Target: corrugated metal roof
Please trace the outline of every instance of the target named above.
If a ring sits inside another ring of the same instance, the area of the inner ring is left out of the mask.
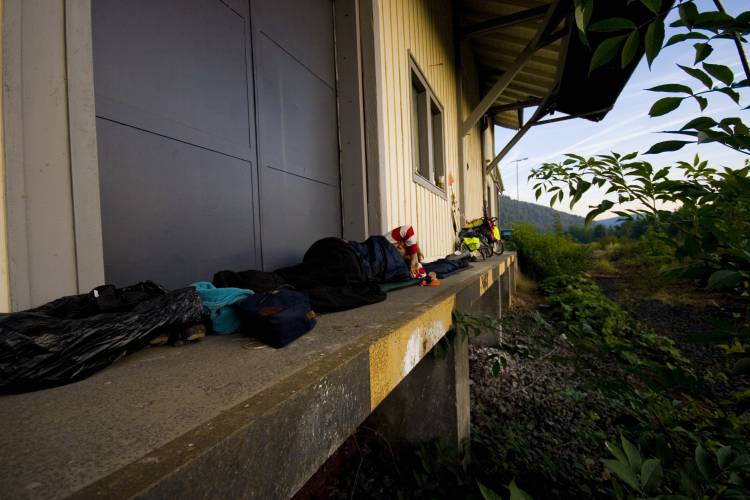
[[[559,39],[538,50],[495,102],[488,113],[496,124],[516,129],[521,126],[517,110],[502,110],[515,103],[539,101],[545,97],[557,83],[561,64],[563,63],[564,39]],[[472,48],[479,77],[481,94],[485,95],[502,74],[508,70],[527,45],[532,41],[543,23],[543,16],[539,16],[492,31],[487,30],[476,36],[468,36]],[[480,26],[485,23],[526,12],[541,11],[552,4],[552,0],[466,0],[461,2],[462,18],[461,26],[464,33]]]

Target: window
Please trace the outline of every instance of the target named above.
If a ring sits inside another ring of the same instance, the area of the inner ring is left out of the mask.
[[[414,174],[415,181],[429,188],[438,188],[442,194],[445,186],[444,129],[442,108],[415,63],[411,60],[411,102],[412,124],[412,143]]]

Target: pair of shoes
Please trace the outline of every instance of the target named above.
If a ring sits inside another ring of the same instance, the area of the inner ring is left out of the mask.
[[[206,335],[206,329],[205,325],[201,324],[197,324],[187,328],[180,333],[180,339],[185,342],[192,342],[202,340]]]
[[[170,336],[167,334],[161,334],[149,341],[149,345],[154,346],[159,346],[167,344],[170,340]]]
[[[162,333],[150,340],[149,345],[154,346],[159,346],[169,344],[173,346],[181,345],[186,343],[199,341],[206,337],[207,330],[204,324],[199,323],[186,328],[180,331],[176,331],[169,333]]]

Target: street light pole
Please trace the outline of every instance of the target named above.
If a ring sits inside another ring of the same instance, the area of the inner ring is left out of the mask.
[[[520,206],[519,183],[519,163],[523,161],[528,160],[528,157],[518,159],[514,160],[516,167],[516,175],[517,195],[516,197],[517,203],[516,202],[517,207],[517,217],[519,213],[520,215]]]

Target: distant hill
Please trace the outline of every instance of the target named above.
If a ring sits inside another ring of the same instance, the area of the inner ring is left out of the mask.
[[[615,217],[609,218],[601,220],[595,220],[593,224],[600,224],[604,226],[609,229],[610,228],[615,227],[621,224],[625,220],[621,217],[617,216]]]
[[[516,222],[526,222],[533,225],[538,229],[544,231],[550,231],[554,230],[555,218],[555,214],[559,214],[560,220],[563,230],[567,230],[569,226],[574,225],[583,226],[586,220],[582,217],[556,210],[544,205],[514,200],[506,196],[502,196],[500,210],[500,227],[505,228],[509,227]]]

